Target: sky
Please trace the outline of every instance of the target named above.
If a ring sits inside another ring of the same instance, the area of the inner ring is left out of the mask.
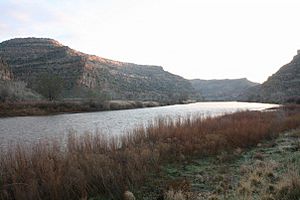
[[[142,64],[162,66],[165,70],[188,79],[198,78],[203,79],[247,78],[252,81],[263,82],[285,64],[289,63],[300,47],[300,0],[125,0],[9,0],[0,0],[0,42],[17,37],[42,37],[51,38],[78,51],[120,61]]]

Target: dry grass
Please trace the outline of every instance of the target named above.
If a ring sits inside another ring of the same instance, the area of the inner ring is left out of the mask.
[[[259,161],[253,166],[249,167],[247,174],[243,178],[239,183],[237,190],[236,199],[250,199],[248,200],[257,199],[261,199],[266,200],[270,199],[277,200],[296,200],[300,199],[300,177],[299,173],[295,167],[290,169],[286,172],[282,174],[278,174],[276,169],[279,167],[279,164],[273,161],[273,162],[268,161],[268,162]]]
[[[175,162],[208,155],[216,155],[224,151],[233,152],[238,148],[242,149],[257,145],[260,141],[274,137],[283,131],[300,127],[300,116],[298,111],[281,109],[273,112],[240,112],[219,117],[211,118],[179,119],[175,121],[164,119],[160,119],[146,128],[138,128],[132,132],[119,137],[109,138],[100,134],[87,134],[80,136],[73,134],[69,135],[66,147],[63,147],[62,142],[54,141],[46,142],[31,146],[14,146],[6,153],[0,154],[0,199],[86,199],[92,197],[102,197],[106,199],[121,199],[125,191],[129,190],[134,192],[148,177],[149,173],[158,173],[161,165],[168,162]]]
[[[166,192],[164,196],[164,199],[169,200],[187,200],[187,198],[185,194],[180,190],[178,191],[170,190]]]
[[[278,163],[269,161],[267,162],[256,160],[256,161],[253,166],[248,166],[246,170],[244,169],[240,169],[246,172],[245,173],[243,178],[239,183],[239,185],[237,189],[237,199],[269,199],[266,197],[272,197],[276,191],[275,192],[276,189],[274,185],[277,181],[278,177],[277,173],[275,172],[278,167]]]
[[[275,199],[278,200],[299,200],[300,198],[300,173],[295,170],[291,170],[287,172],[287,173],[284,177],[277,185],[277,190],[275,195]]]

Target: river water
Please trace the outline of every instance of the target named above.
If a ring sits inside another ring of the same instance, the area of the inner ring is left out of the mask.
[[[181,105],[176,105],[160,107],[135,109],[127,110],[109,111],[69,114],[63,114],[48,116],[38,116],[18,117],[0,118],[0,148],[6,147],[12,143],[18,142],[23,143],[31,143],[50,138],[63,136],[74,129],[79,134],[86,132],[93,132],[98,131],[102,133],[114,135],[121,134],[134,128],[140,125],[146,125],[152,121],[160,117],[168,117],[172,119],[188,116],[213,116],[244,110],[263,110],[268,108],[278,106],[273,104],[254,103],[234,102],[202,102],[200,103],[196,103]]]

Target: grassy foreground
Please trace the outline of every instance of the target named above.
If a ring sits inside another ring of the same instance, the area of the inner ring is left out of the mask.
[[[295,131],[288,135],[279,134],[300,128],[300,109],[297,105],[267,112],[240,112],[212,118],[189,118],[173,121],[166,119],[160,119],[146,128],[139,127],[132,132],[119,137],[110,138],[100,134],[86,134],[82,136],[70,134],[65,147],[62,142],[53,140],[30,146],[17,145],[0,155],[0,199],[121,199],[125,191],[129,190],[139,199],[168,199],[172,200],[195,199],[264,199],[299,199],[300,184],[299,171],[299,146],[292,138],[298,138],[299,133]],[[280,143],[274,139],[290,140]],[[264,149],[265,153],[259,150]]]
[[[224,152],[216,156],[212,156],[196,158],[187,162],[166,164],[161,167],[161,172],[152,177],[151,181],[148,181],[136,195],[140,199],[148,200],[157,199],[178,200],[300,200],[300,129],[280,134],[276,139],[265,141],[250,149],[237,149],[231,153]]]

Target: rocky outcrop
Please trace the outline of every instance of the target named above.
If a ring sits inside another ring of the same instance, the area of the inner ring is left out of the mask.
[[[181,77],[170,73],[163,70],[163,68],[158,66],[140,65],[115,61],[92,55],[82,53],[69,48],[52,39],[38,38],[19,38],[6,41],[0,43],[0,56],[4,58],[10,66],[15,77],[27,83],[32,88],[36,87],[42,74],[49,73],[47,74],[58,76],[64,80],[64,85],[63,98],[69,98],[80,97],[85,98],[103,96],[113,99],[153,100],[158,101],[177,101],[186,99],[193,89],[190,83]]]
[[[251,88],[244,92],[239,98],[240,100],[249,101],[269,102],[280,103],[286,102],[292,99],[300,99],[300,51],[298,51],[298,54],[293,58],[291,62],[285,65],[279,69],[276,73],[269,77],[267,81],[266,81],[261,85]]]
[[[258,85],[258,83],[255,83],[250,81],[245,78],[241,78],[243,79],[232,79],[210,80],[204,80],[198,79],[190,80],[191,83],[196,92],[196,94],[200,94],[203,98],[203,100],[208,101],[228,101],[237,100],[238,96],[243,92],[249,88]]]

